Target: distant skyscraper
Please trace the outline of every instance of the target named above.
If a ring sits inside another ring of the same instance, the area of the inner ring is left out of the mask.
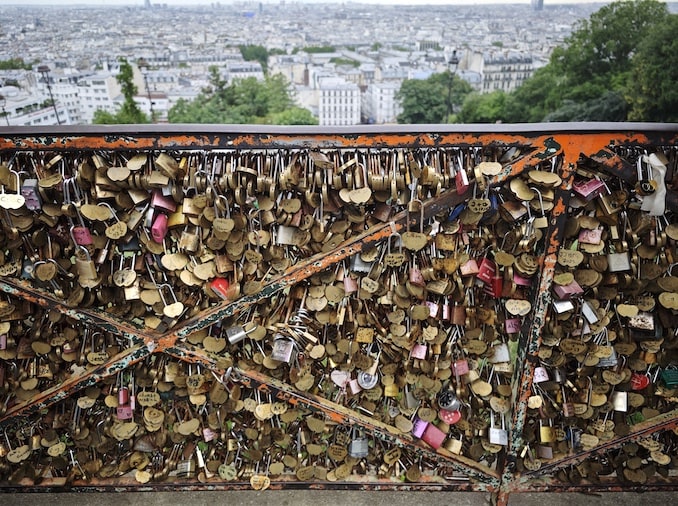
[[[144,8],[149,9],[151,9],[151,4],[150,0],[144,0]]]
[[[539,11],[543,10],[543,5],[544,1],[542,0],[531,0],[531,5],[533,10],[535,11]]]

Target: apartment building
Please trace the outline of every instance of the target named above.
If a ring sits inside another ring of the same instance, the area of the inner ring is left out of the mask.
[[[319,95],[318,115],[319,125],[335,126],[359,124],[361,119],[361,98],[360,89],[355,83],[351,83],[341,78],[331,77],[323,77],[319,79],[318,87]]]
[[[402,111],[402,106],[396,98],[397,93],[400,88],[400,82],[381,82],[368,85],[362,100],[362,120],[366,123],[382,124],[387,123],[397,123],[397,117]]]

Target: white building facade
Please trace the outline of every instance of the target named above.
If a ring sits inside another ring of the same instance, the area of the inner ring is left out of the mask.
[[[362,118],[364,122],[377,124],[392,123],[397,123],[397,117],[402,111],[402,106],[396,98],[396,96],[400,88],[400,82],[380,82],[370,84],[363,95],[362,108]]]
[[[361,116],[361,98],[360,89],[356,84],[348,82],[339,78],[321,78],[319,81],[319,96],[318,117],[319,125],[324,126],[344,126],[360,124]]]

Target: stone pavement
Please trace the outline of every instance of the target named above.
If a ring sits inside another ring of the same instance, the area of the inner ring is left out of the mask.
[[[246,491],[161,492],[109,493],[66,493],[0,494],[0,505],[5,506],[198,506],[206,505],[217,506],[227,505],[248,506],[488,506],[490,495],[480,493],[436,492],[372,491],[368,492],[335,490],[331,491],[305,490],[269,491],[264,492]],[[640,494],[632,492],[595,495],[572,493],[533,493],[512,495],[509,504],[513,506],[571,506],[575,505],[596,506],[669,506],[675,503],[678,493],[668,492],[656,492]]]

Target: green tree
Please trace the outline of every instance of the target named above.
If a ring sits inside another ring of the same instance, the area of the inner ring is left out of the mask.
[[[565,100],[561,106],[557,110],[546,115],[544,121],[550,122],[554,121],[558,122],[581,121],[609,121],[614,122],[625,121],[627,117],[627,104],[622,94],[614,91],[607,91],[601,96],[580,102],[576,102],[571,100]]]
[[[668,15],[666,4],[655,0],[621,0],[604,6],[591,15],[589,19],[580,21],[571,35],[566,40],[566,46],[557,48],[553,51],[550,61],[554,74],[561,77],[554,81],[554,86],[548,95],[551,100],[542,108],[549,113],[554,113],[561,117],[581,117],[583,111],[595,108],[595,104],[588,102],[594,100],[615,101],[615,95],[608,95],[609,91],[622,93],[630,76],[631,57],[645,37],[662,24]],[[609,116],[615,117],[619,107],[615,107],[615,112]],[[565,108],[558,112],[561,107]]]
[[[454,112],[454,106],[463,103],[464,98],[473,90],[467,82],[448,72],[431,75],[427,80],[407,80],[403,82],[396,96],[403,108],[403,112],[398,117],[398,123],[424,124],[429,123],[442,123],[451,122],[453,116],[447,117],[448,112]]]
[[[192,101],[180,100],[169,111],[168,120],[173,123],[270,124],[313,124],[314,119],[308,111],[294,106],[289,83],[283,75],[268,76],[262,82],[252,78],[236,80],[228,85],[220,76],[217,68],[211,68],[210,86],[206,88]]]
[[[268,68],[268,59],[269,53],[265,47],[260,45],[240,45],[239,49],[244,60],[247,61],[257,61],[260,63],[264,73],[266,73]]]
[[[630,105],[629,120],[640,121],[674,122],[678,121],[678,89],[675,84],[678,80],[678,40],[675,36],[678,29],[678,15],[669,15],[644,38],[632,60],[632,68],[626,92],[627,99]]]
[[[120,59],[120,69],[116,79],[121,86],[121,90],[124,100],[120,108],[114,114],[100,109],[95,111],[93,120],[94,124],[134,124],[149,123],[149,119],[139,108],[137,104],[134,100],[138,90],[133,81],[133,71],[132,66],[124,59]]]
[[[309,110],[299,107],[292,107],[281,112],[272,114],[270,117],[270,124],[281,125],[317,125],[318,121]]]
[[[7,60],[0,60],[0,70],[15,70],[13,69],[30,70],[31,68],[31,63],[25,63],[22,58],[11,58]]]
[[[519,87],[506,97],[505,106],[505,121],[513,123],[530,122],[541,122],[549,112],[554,110],[560,105],[562,98],[557,90],[559,81],[564,79],[555,72],[555,67],[548,65],[539,69]]]
[[[458,121],[462,123],[494,123],[498,121],[504,121],[506,95],[501,89],[488,94],[471,93],[465,98],[461,111],[458,116]]]
[[[324,46],[308,46],[303,48],[303,51],[310,54],[319,53],[331,53],[336,51],[336,48],[333,46],[326,45]]]

